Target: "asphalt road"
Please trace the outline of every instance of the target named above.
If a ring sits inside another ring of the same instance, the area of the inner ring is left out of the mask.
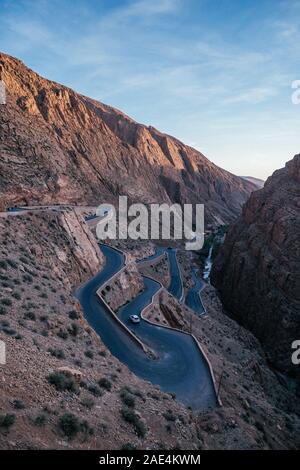
[[[192,276],[194,283],[194,285],[188,292],[185,299],[185,304],[190,308],[196,313],[199,315],[203,315],[205,313],[205,309],[202,303],[200,295],[200,292],[204,285],[204,283],[202,279],[198,278],[195,272],[195,270],[192,271]]]
[[[156,247],[155,253],[149,257],[139,260],[138,263],[149,262],[147,261],[153,260],[160,256],[161,254],[165,253],[167,254],[170,268],[170,273],[171,277],[170,284],[167,289],[169,292],[179,300],[182,300],[183,294],[183,287],[176,255],[176,250],[172,248]]]
[[[192,337],[181,332],[172,330],[151,324],[143,320],[137,325],[132,324],[128,318],[130,314],[140,315],[141,310],[151,301],[152,296],[159,288],[159,284],[154,280],[144,277],[144,291],[119,311],[119,318],[127,326],[147,345],[156,352],[157,358],[153,359],[146,355],[124,328],[114,319],[96,293],[99,287],[124,265],[124,255],[111,248],[102,244],[101,248],[106,258],[106,264],[101,272],[78,289],[76,295],[82,306],[86,318],[93,329],[97,332],[108,349],[136,375],[157,385],[165,392],[172,392],[176,394],[177,399],[195,410],[203,410],[216,406],[217,400],[210,371],[205,359]]]

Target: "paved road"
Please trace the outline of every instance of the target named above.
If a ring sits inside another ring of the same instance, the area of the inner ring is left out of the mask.
[[[107,246],[102,245],[101,248],[106,258],[106,264],[103,270],[93,278],[78,289],[76,295],[81,303],[86,318],[93,329],[97,332],[111,352],[122,362],[128,366],[130,370],[138,376],[159,386],[163,391],[175,393],[179,401],[196,410],[202,410],[216,406],[217,401],[210,371],[205,359],[191,336],[186,334],[151,324],[143,320],[137,326],[128,321],[129,314],[140,314],[141,310],[151,301],[152,296],[159,288],[159,283],[149,278],[144,278],[145,290],[131,302],[119,310],[120,318],[142,341],[153,349],[157,355],[156,360],[148,357],[126,331],[112,316],[96,294],[98,288],[124,265],[124,258],[122,254]]]
[[[148,257],[142,259],[137,262],[140,263],[147,262],[151,260],[154,260],[165,252],[167,254],[170,268],[171,281],[167,289],[171,294],[181,301],[183,297],[183,290],[182,281],[176,255],[176,250],[172,248],[167,248],[158,246],[156,249],[154,254]]]
[[[194,286],[189,290],[186,296],[185,301],[186,305],[199,315],[202,315],[206,313],[202,301],[201,302],[200,292],[204,285],[204,284],[203,280],[199,278],[196,274],[195,269],[193,269],[192,272],[192,277],[194,282]]]

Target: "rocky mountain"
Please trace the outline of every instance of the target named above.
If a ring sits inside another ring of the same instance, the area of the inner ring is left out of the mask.
[[[131,200],[146,202],[194,202],[206,204],[206,222],[228,223],[240,213],[241,206],[256,186],[216,166],[199,152],[176,139],[160,132],[154,128],[139,124],[118,110],[81,95],[70,89],[41,77],[18,60],[0,52],[0,72],[7,89],[7,104],[0,107],[0,191],[2,208],[17,204],[32,203],[97,203],[110,200],[120,194],[129,196]]]
[[[212,282],[219,290],[225,307],[240,323],[250,329],[261,341],[272,363],[279,369],[298,375],[300,371],[298,366],[293,365],[291,360],[292,350],[291,345],[294,340],[300,339],[300,244],[299,240],[300,228],[300,155],[296,155],[284,168],[277,171],[267,180],[263,189],[254,192],[243,208],[242,215],[229,231],[224,244],[213,266]]]

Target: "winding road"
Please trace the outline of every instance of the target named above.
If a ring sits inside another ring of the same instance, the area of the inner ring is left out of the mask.
[[[196,275],[196,271],[194,268],[192,271],[192,278],[194,282],[194,287],[190,288],[186,296],[185,300],[185,304],[190,308],[197,314],[200,316],[205,314],[206,312],[205,308],[203,304],[200,296],[200,292],[203,288],[204,286],[204,282]]]
[[[142,319],[140,323],[134,326],[128,319],[130,314],[140,314],[144,307],[150,303],[153,295],[159,290],[160,284],[148,277],[144,277],[144,290],[134,299],[129,303],[121,308],[118,313],[120,321],[131,330],[143,343],[151,348],[157,354],[155,359],[149,357],[126,330],[111,313],[105,304],[97,295],[98,288],[123,267],[125,262],[123,254],[112,248],[101,244],[101,249],[106,258],[106,263],[102,271],[78,289],[76,295],[82,306],[85,317],[91,326],[101,338],[103,342],[113,355],[129,367],[131,371],[141,378],[147,380],[160,387],[162,391],[175,393],[178,400],[195,410],[200,411],[217,406],[217,399],[213,380],[209,366],[196,341],[192,336],[183,332],[156,325]],[[174,266],[170,263],[170,269],[173,270]],[[175,276],[175,271],[170,274]]]

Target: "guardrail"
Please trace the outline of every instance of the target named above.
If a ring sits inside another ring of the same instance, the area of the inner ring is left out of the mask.
[[[215,393],[217,401],[219,406],[223,406],[222,402],[220,398],[217,390],[217,386],[213,370],[211,363],[202,347],[196,337],[192,334],[178,328],[175,328],[168,325],[164,325],[157,323],[150,320],[145,317],[145,313],[148,308],[153,305],[155,299],[164,288],[161,282],[154,280],[159,283],[161,287],[152,297],[151,302],[141,311],[141,315],[142,319],[152,325],[175,331],[191,336],[201,353],[204,358],[209,369],[214,388]],[[152,280],[151,276],[143,276],[148,278]]]

